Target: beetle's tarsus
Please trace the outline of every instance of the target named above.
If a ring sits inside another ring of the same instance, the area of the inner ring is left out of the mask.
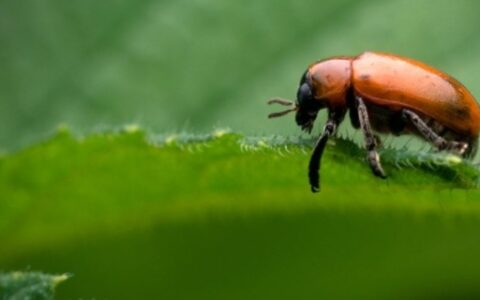
[[[325,131],[318,140],[314,148],[309,164],[309,173],[308,171],[309,182],[311,186],[311,192],[318,192],[320,184],[320,177],[319,173],[321,158],[327,141],[329,136]]]
[[[468,144],[463,142],[450,141],[447,146],[446,149],[452,152],[456,153],[461,156],[463,156],[468,148]]]
[[[368,154],[367,159],[371,167],[372,171],[374,175],[383,179],[386,179],[387,177],[381,165],[379,156],[377,152],[375,151],[369,151]]]

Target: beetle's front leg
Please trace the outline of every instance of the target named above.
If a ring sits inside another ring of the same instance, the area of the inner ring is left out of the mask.
[[[309,180],[311,187],[312,192],[318,192],[320,188],[320,180],[319,173],[321,158],[327,142],[329,137],[335,134],[337,126],[337,122],[333,118],[329,118],[326,123],[324,127],[323,132],[315,144],[314,148],[309,164]]]
[[[386,178],[385,173],[381,165],[380,158],[376,149],[377,145],[377,142],[369,121],[368,112],[365,103],[361,97],[356,96],[355,99],[358,116],[359,121],[361,129],[364,135],[365,142],[366,148],[368,152],[367,157],[368,162],[372,170],[375,175],[382,178]]]

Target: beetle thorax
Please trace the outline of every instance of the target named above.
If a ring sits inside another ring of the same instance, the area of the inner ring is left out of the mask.
[[[327,106],[331,108],[337,108],[341,107],[343,108],[347,106],[347,94],[351,86],[351,78],[352,74],[351,69],[351,58],[334,58],[328,60],[322,61],[310,66],[309,73],[311,82],[315,95],[315,99],[327,102]]]

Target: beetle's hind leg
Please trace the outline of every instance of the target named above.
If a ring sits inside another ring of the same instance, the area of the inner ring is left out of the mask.
[[[357,96],[355,97],[356,111],[357,109],[359,123],[364,136],[366,148],[368,152],[367,157],[368,162],[371,168],[373,173],[377,176],[382,178],[386,178],[385,173],[381,165],[380,158],[376,149],[377,147],[377,141],[378,137],[375,136],[372,130],[370,123],[366,106],[362,98]]]
[[[415,113],[407,109],[403,109],[402,114],[404,118],[411,122],[422,136],[433,144],[437,149],[442,150],[446,150],[451,151],[460,155],[464,155],[468,147],[468,143],[453,141],[448,141],[438,134],[431,128]]]

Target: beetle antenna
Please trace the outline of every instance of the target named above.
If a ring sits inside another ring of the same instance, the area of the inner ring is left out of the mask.
[[[275,118],[283,116],[289,113],[297,110],[297,107],[293,107],[295,108],[291,108],[283,111],[272,113],[268,115],[268,118]]]
[[[288,106],[292,107],[288,109],[283,111],[272,113],[268,115],[268,118],[274,118],[283,116],[291,112],[299,110],[298,109],[298,108],[294,102],[284,99],[278,98],[274,98],[276,99],[272,99],[267,102],[269,105],[274,104],[279,104],[284,106]]]
[[[269,105],[276,103],[274,104],[279,104],[285,106],[291,106],[295,104],[291,101],[284,99],[279,98],[275,98],[270,100],[267,102]]]

